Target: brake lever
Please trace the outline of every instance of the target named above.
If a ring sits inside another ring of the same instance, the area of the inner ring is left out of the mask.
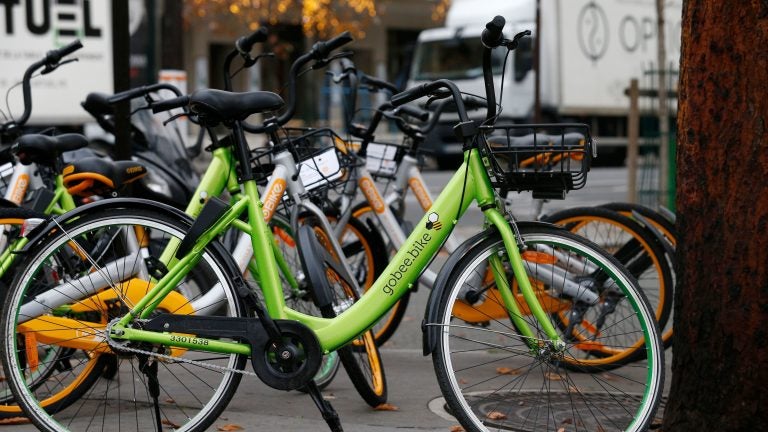
[[[531,30],[526,30],[516,34],[511,40],[504,40],[503,44],[509,51],[513,50],[517,48],[519,44],[519,40],[527,36],[531,35]]]
[[[46,64],[45,68],[40,72],[40,75],[45,75],[54,71],[59,67],[65,64],[78,61],[78,59],[76,58],[71,58],[59,62],[53,65]]]
[[[178,119],[178,118],[186,116],[187,117],[194,123],[196,123],[191,117],[188,113],[184,112],[173,115],[169,118],[163,122],[163,126],[165,126],[169,123]]]
[[[452,94],[449,90],[443,89],[438,89],[431,94],[425,105],[425,108],[427,108],[435,101],[447,98],[452,96]]]
[[[245,68],[249,68],[253,66],[262,58],[267,57],[274,58],[275,54],[271,52],[267,52],[269,53],[264,53],[260,54],[255,57],[251,57],[250,54],[248,54],[242,55],[244,59],[244,66]]]
[[[355,54],[351,51],[343,51],[337,53],[330,57],[318,60],[312,65],[311,69],[315,70],[322,68],[326,66],[333,61],[342,58],[350,58]]]

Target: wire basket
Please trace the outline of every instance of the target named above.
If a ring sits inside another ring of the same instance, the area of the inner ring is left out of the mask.
[[[484,132],[492,185],[497,188],[518,191],[532,191],[534,198],[547,198],[562,199],[568,191],[582,188],[585,184],[593,153],[593,145],[588,125],[583,124],[521,124],[486,127],[480,129]]]
[[[366,168],[372,176],[391,179],[395,177],[399,164],[406,152],[408,147],[402,144],[387,143],[381,142],[372,142],[368,144],[366,151]]]
[[[352,156],[347,154],[346,143],[336,134],[328,128],[285,128],[286,136],[279,145],[268,148],[260,148],[253,151],[251,159],[254,165],[255,170],[261,174],[263,180],[267,180],[273,170],[272,156],[278,152],[286,149],[292,152],[297,163],[298,175],[307,191],[332,187],[346,180],[347,168],[354,162]]]

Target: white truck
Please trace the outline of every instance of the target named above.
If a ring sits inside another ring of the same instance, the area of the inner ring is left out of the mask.
[[[502,102],[501,121],[529,122],[533,119],[535,106],[534,37],[540,41],[540,59],[539,100],[543,121],[577,121],[590,124],[593,135],[600,137],[600,152],[604,159],[610,158],[622,161],[626,142],[626,118],[630,104],[624,93],[632,78],[642,79],[644,72],[657,63],[657,25],[656,0],[540,0],[540,28],[536,28],[536,0],[454,0],[446,16],[445,27],[426,30],[419,35],[411,70],[409,87],[438,78],[452,79],[463,92],[484,96],[482,72],[480,35],[487,22],[499,14],[507,20],[503,35],[509,38],[522,30],[531,30],[534,35],[521,41],[519,48],[508,56],[503,84],[501,77],[506,51],[502,48],[494,50],[494,69],[497,100]],[[447,118],[427,139],[425,146],[433,151],[441,167],[450,166],[460,159],[461,147],[453,136],[451,128],[454,119]],[[668,63],[676,65],[679,60],[682,0],[666,0],[665,5],[665,38]]]

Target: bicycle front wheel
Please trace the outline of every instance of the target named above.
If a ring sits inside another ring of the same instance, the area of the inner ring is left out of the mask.
[[[159,430],[166,427],[187,431],[206,430],[224,409],[237,388],[247,359],[244,355],[206,353],[156,344],[108,341],[106,327],[140,300],[167,269],[158,259],[165,244],[183,238],[191,223],[155,211],[123,208],[97,211],[60,226],[30,252],[5,297],[0,324],[4,334],[13,336],[4,339],[0,351],[7,381],[19,405],[38,428],[45,431],[64,431],[114,430],[131,431]],[[216,287],[202,287],[207,297],[205,310],[195,308],[197,298],[182,294],[196,291],[185,288],[186,278],[158,304],[157,311],[179,314],[203,314],[215,316],[246,316],[246,309],[235,292],[224,255],[217,249],[209,247],[202,251],[196,270],[196,281],[216,281]],[[33,379],[48,360],[43,354],[51,351],[69,352],[67,368],[50,368],[49,378],[37,386]],[[97,377],[85,370],[97,360],[109,359]],[[69,395],[60,405],[49,404],[56,395]],[[82,383],[82,377],[92,377],[94,382]],[[214,302],[210,297],[217,291],[220,297]],[[74,387],[79,392],[67,392]]]
[[[520,225],[520,231],[527,249],[523,253],[523,262],[536,295],[565,343],[565,349],[557,349],[544,334],[513,283],[511,291],[523,318],[535,333],[533,338],[523,337],[510,319],[512,313],[504,304],[500,290],[495,284],[490,262],[498,257],[507,280],[514,280],[499,234],[491,234],[459,260],[442,291],[437,322],[429,324],[439,327],[433,361],[440,386],[450,411],[468,431],[503,430],[546,431],[642,431],[652,422],[661,397],[664,372],[663,352],[654,315],[633,277],[611,256],[601,251],[593,244],[565,231],[547,227]],[[616,368],[612,362],[636,351],[644,352],[639,361]],[[599,299],[590,305],[578,297],[578,290],[587,290]],[[571,325],[561,327],[563,315],[571,318]],[[579,287],[575,290],[564,289],[570,283]]]

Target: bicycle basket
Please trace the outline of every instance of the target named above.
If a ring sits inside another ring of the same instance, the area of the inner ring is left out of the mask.
[[[352,157],[347,154],[346,142],[342,139],[329,128],[310,129],[306,128],[285,129],[288,134],[287,140],[295,157],[299,161],[297,165],[299,176],[307,192],[320,187],[331,187],[346,180],[347,169],[353,162]]]
[[[366,168],[372,176],[377,177],[390,178],[394,178],[400,162],[405,154],[407,147],[401,144],[388,143],[382,142],[372,142],[368,144],[366,151]]]
[[[562,199],[568,191],[582,188],[586,182],[587,172],[590,167],[593,145],[588,126],[583,124],[567,124],[522,124],[481,127],[485,140],[485,149],[490,167],[491,183],[496,188],[519,191],[532,191],[534,198],[549,198]]]

